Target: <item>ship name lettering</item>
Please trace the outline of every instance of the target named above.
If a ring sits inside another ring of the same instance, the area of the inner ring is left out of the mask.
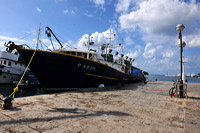
[[[78,63],[77,68],[80,68],[88,70],[95,70],[97,68],[94,66],[92,66],[84,64]]]

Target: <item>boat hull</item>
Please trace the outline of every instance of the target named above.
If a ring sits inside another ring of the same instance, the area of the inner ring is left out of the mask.
[[[23,72],[24,72],[25,68],[24,64],[21,61],[19,57],[19,54],[5,51],[0,51],[0,84],[8,84],[12,83],[16,81],[19,81]]]
[[[23,71],[22,69],[18,69],[14,67],[4,67],[0,66],[0,84],[10,84],[14,82],[15,81],[19,81],[19,79],[20,79],[23,72]]]
[[[118,83],[128,83],[130,80],[130,75],[119,71],[105,64],[99,62],[84,58],[67,54],[61,53],[52,52],[37,50],[30,65],[30,69],[36,77],[44,89],[59,89],[63,90],[65,88],[84,88],[97,87],[101,84],[104,84],[106,86],[116,85]],[[26,49],[17,49],[20,54],[27,64],[30,60],[34,52],[34,50]]]
[[[0,84],[10,84],[14,82],[12,81],[19,81],[19,80],[21,77],[21,75],[12,74],[12,73],[1,72],[0,75]]]

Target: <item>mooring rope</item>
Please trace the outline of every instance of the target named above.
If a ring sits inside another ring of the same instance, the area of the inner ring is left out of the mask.
[[[17,86],[15,87],[13,91],[10,95],[9,97],[13,97],[14,99],[15,94],[18,90],[18,88],[20,84],[20,83],[24,77],[33,59],[33,58],[35,55],[37,49],[35,49],[33,54],[28,64],[21,77],[19,81],[18,82]]]

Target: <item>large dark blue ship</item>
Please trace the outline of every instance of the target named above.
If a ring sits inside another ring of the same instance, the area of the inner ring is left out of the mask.
[[[90,49],[90,45],[95,44],[92,42],[88,42],[88,50],[84,51],[75,49],[66,49],[62,47],[62,45],[53,32],[48,26],[47,29],[47,35],[54,34],[53,35],[60,44],[62,48],[55,50],[51,51],[39,50],[23,48],[17,45],[15,47],[26,63],[28,64],[31,59],[30,69],[40,83],[43,88],[47,90],[65,90],[71,88],[85,88],[98,87],[99,85],[108,86],[120,84],[130,83],[140,81],[144,81],[145,79],[143,74],[141,70],[133,66],[132,65],[133,59],[118,53],[112,54],[112,46],[109,44],[103,44],[100,48],[101,53],[99,53],[94,50]],[[117,46],[121,47],[121,43]]]

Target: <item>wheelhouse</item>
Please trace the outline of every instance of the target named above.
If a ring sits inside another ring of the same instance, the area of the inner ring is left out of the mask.
[[[93,60],[97,60],[97,54],[98,53],[94,52],[81,51],[74,49],[63,49],[56,52],[68,54],[70,55],[77,56],[84,58]]]

